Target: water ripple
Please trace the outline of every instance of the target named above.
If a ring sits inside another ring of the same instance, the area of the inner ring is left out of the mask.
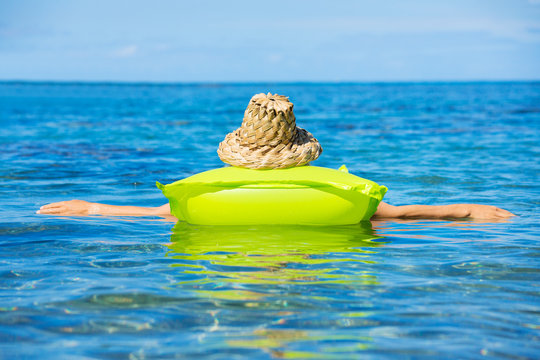
[[[187,358],[320,358],[324,359],[467,358],[534,359],[540,352],[538,341],[540,304],[538,267],[540,139],[538,103],[540,83],[497,83],[303,84],[110,84],[0,83],[0,161],[0,354],[6,358],[144,359]],[[204,227],[167,223],[156,218],[54,217],[34,214],[42,204],[73,198],[124,205],[160,206],[166,201],[155,187],[155,180],[166,183],[223,165],[215,153],[218,143],[241,123],[245,106],[252,94],[268,91],[287,94],[295,104],[297,123],[315,135],[325,150],[315,165],[336,168],[345,163],[351,172],[389,187],[385,200],[392,204],[482,203],[504,207],[521,216],[508,221],[382,221],[343,227]]]

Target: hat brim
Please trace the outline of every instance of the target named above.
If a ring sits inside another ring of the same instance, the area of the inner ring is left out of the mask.
[[[228,134],[220,144],[217,152],[222,161],[234,166],[255,169],[271,169],[286,168],[305,165],[315,160],[320,156],[322,149],[316,138],[310,133],[304,129],[296,127],[296,133],[292,140],[287,142],[283,142],[275,146],[270,146],[266,145],[254,148],[249,147],[241,144],[239,135],[239,128],[234,132]]]

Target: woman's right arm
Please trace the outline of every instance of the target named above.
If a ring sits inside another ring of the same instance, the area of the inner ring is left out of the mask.
[[[393,206],[381,201],[373,218],[415,218],[432,219],[455,218],[495,219],[504,219],[515,215],[508,211],[494,206],[474,204],[431,205],[415,205]]]

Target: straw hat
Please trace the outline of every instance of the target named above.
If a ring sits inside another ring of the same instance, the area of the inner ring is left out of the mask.
[[[266,169],[285,168],[305,165],[318,158],[323,149],[310,132],[296,126],[292,103],[285,96],[274,94],[260,94],[253,96],[245,112],[243,122],[240,128],[233,132],[228,134],[220,144],[217,152],[222,161],[234,166],[255,169]]]

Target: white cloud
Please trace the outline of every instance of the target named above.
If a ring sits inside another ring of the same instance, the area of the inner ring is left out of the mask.
[[[391,18],[387,17],[372,18],[358,17],[295,20],[294,22],[286,21],[281,22],[282,28],[289,28],[296,32],[300,29],[305,33],[309,33],[309,30],[329,29],[328,33],[345,32],[349,33],[353,32],[378,35],[399,34],[417,34],[438,32],[447,33],[469,33],[473,32],[490,34],[495,37],[523,42],[535,42],[540,41],[540,35],[530,30],[538,27],[538,21],[509,19],[458,17],[454,16],[441,18],[433,17],[429,18],[421,17],[416,18],[410,17]],[[530,0],[537,1],[540,5],[540,0]],[[249,26],[249,22],[243,24]]]
[[[132,57],[136,54],[138,50],[138,46],[134,45],[129,45],[127,46],[121,47],[112,52],[112,56],[118,58],[123,58]]]
[[[153,50],[160,52],[163,52],[168,51],[173,49],[173,48],[170,44],[166,43],[158,43],[153,45]]]
[[[272,63],[278,63],[282,61],[283,57],[281,54],[270,54],[268,57],[269,62]]]

